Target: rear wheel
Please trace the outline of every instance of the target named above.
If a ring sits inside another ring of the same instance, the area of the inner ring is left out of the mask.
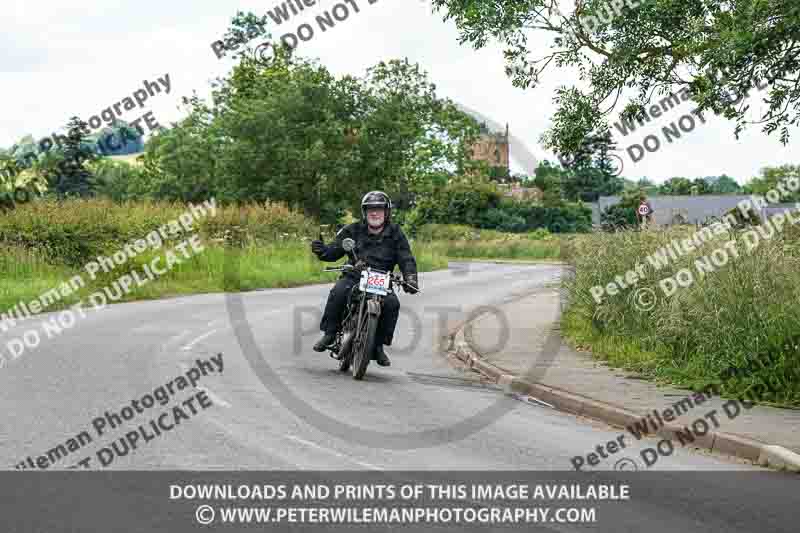
[[[369,364],[375,345],[378,317],[365,312],[365,316],[362,320],[362,324],[357,334],[353,347],[353,378],[360,381],[363,377]]]

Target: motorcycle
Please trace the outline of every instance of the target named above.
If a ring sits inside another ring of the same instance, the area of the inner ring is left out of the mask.
[[[339,362],[339,369],[345,373],[352,368],[353,379],[362,380],[376,347],[376,331],[383,307],[384,298],[389,294],[394,292],[394,286],[399,285],[405,289],[409,285],[399,274],[387,272],[370,267],[357,258],[356,251],[356,242],[348,237],[341,242],[344,249],[354,259],[355,265],[347,264],[337,267],[324,268],[324,272],[333,272],[360,273],[360,282],[353,287],[348,296],[343,318],[338,326],[334,343],[329,348],[330,356]]]

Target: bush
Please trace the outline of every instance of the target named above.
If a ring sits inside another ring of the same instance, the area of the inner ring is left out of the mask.
[[[474,240],[480,237],[480,232],[474,228],[465,225],[449,224],[426,224],[419,228],[417,232],[417,237],[420,241],[427,242],[438,240]]]
[[[495,208],[487,211],[481,218],[479,222],[480,227],[497,229],[499,231],[516,233],[525,231],[527,224],[526,220],[522,217],[513,213],[509,210]]]
[[[102,254],[112,253],[128,242],[145,236],[152,231],[178,217],[188,208],[180,203],[149,201],[118,203],[106,199],[64,201],[44,200],[23,205],[0,219],[0,246],[7,245],[36,250],[41,253],[52,263],[80,267]],[[315,221],[281,204],[261,204],[241,207],[223,207],[218,205],[216,216],[206,216],[197,223],[200,235],[205,239],[242,243],[246,241],[259,243],[311,238],[319,230]],[[175,237],[177,242],[186,238],[182,233]]]
[[[749,226],[758,226],[762,224],[762,220],[758,213],[748,211],[746,216],[738,208],[733,208],[725,213],[725,216],[733,216],[736,220],[736,227],[740,229]]]
[[[473,225],[478,218],[480,214],[499,205],[501,197],[494,184],[489,183],[473,184],[458,183],[439,188],[417,200],[417,205],[408,215],[406,222],[413,235],[422,226],[428,224],[450,224]]]
[[[484,213],[478,221],[479,227],[497,229],[513,232],[528,232],[538,229],[545,229],[552,233],[566,233],[587,232],[591,230],[591,209],[580,204],[565,204],[560,207],[547,207],[527,202],[515,200],[505,200],[498,209]],[[502,215],[498,214],[500,210]]]
[[[415,235],[420,227],[430,224],[450,224],[474,226],[483,229],[492,229],[504,232],[519,233],[528,232],[541,228],[553,233],[571,233],[592,231],[591,209],[581,204],[566,203],[560,206],[543,206],[529,201],[504,198],[492,183],[468,184],[460,183],[443,187],[420,199],[415,209],[410,212],[405,220],[411,234]]]
[[[609,207],[601,213],[601,223],[603,231],[617,231],[637,226],[638,221],[636,209],[631,207],[626,207],[619,204]]]

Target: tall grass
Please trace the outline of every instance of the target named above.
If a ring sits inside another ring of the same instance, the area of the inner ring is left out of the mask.
[[[531,259],[535,260],[550,259],[558,259],[560,254],[560,239],[543,229],[532,232],[519,234],[504,233],[493,230],[482,230],[461,225],[431,224],[420,227],[418,234],[419,241],[430,244],[431,249],[444,256],[462,259]]]
[[[530,241],[517,240],[513,241],[487,241],[471,242],[455,241],[435,242],[430,245],[441,254],[453,258],[476,259],[520,259],[543,260],[554,260],[559,258],[560,250],[558,241]]]
[[[185,205],[150,201],[120,204],[102,200],[75,200],[63,203],[44,201],[22,206],[0,219],[0,311],[5,311],[21,301],[29,302],[78,274],[87,285],[44,311],[51,311],[85,300],[92,293],[110,285],[125,274],[136,272],[145,280],[144,266],[190,235],[185,232],[174,237],[160,249],[148,249],[108,272],[101,271],[95,280],[82,268],[99,255],[110,256],[126,244],[175,219],[187,210]],[[156,298],[173,295],[294,286],[334,281],[339,274],[322,272],[324,268],[334,264],[321,262],[310,253],[309,242],[318,235],[319,226],[312,220],[277,203],[239,207],[219,207],[216,216],[207,215],[194,224],[206,249],[187,258],[177,254],[181,262],[161,276],[131,290],[121,301]],[[424,271],[447,268],[447,259],[435,245],[418,241],[413,247],[419,270]]]
[[[109,257],[129,243],[174,220],[188,209],[182,204],[151,201],[116,203],[105,200],[72,200],[67,202],[41,201],[21,206],[0,219],[0,313],[21,301],[30,302],[79,273],[87,285],[44,311],[52,311],[87,299],[92,293],[109,286],[123,275],[135,272],[143,279],[146,265],[189,236],[187,232],[174,236],[159,249],[148,249],[108,272],[100,272],[94,280],[83,267],[101,255]],[[322,272],[324,268],[333,264],[320,262],[310,253],[309,242],[318,237],[319,227],[315,221],[280,204],[264,204],[242,207],[217,207],[216,216],[207,215],[192,224],[206,249],[186,259],[179,253],[180,262],[164,274],[140,286],[132,285],[131,291],[119,301],[147,299],[176,295],[294,286],[335,281],[339,274]],[[447,268],[448,258],[493,258],[542,259],[559,257],[558,240],[544,231],[515,235],[488,230],[476,230],[465,238],[464,227],[440,226],[411,241],[419,272]]]
[[[49,265],[42,256],[34,251],[17,246],[7,246],[3,245],[0,249],[0,312],[12,307],[19,301],[28,301],[37,297],[44,292],[58,285],[72,274],[68,267]]]
[[[668,231],[624,232],[573,237],[568,254],[575,267],[575,277],[566,283],[570,304],[563,320],[563,330],[574,343],[590,345],[594,353],[615,365],[639,372],[651,378],[693,388],[714,384],[727,394],[741,397],[759,389],[765,403],[800,407],[800,258],[797,251],[798,228],[790,228],[748,252],[741,231],[717,236],[694,251],[658,270],[646,260],[647,256],[676,238],[688,238],[689,230],[676,228]],[[591,287],[604,286],[636,267],[638,263],[646,278],[614,295],[604,294],[600,304],[592,297]],[[735,241],[739,259],[729,250],[729,262],[704,275],[699,272],[695,262],[729,241]],[[667,297],[659,286],[659,280],[673,276],[683,268],[694,274],[694,282]]]

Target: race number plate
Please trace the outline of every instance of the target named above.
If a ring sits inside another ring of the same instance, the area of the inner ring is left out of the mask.
[[[388,293],[390,275],[377,272],[368,272],[364,271],[362,274],[359,290],[366,292],[386,296]]]

